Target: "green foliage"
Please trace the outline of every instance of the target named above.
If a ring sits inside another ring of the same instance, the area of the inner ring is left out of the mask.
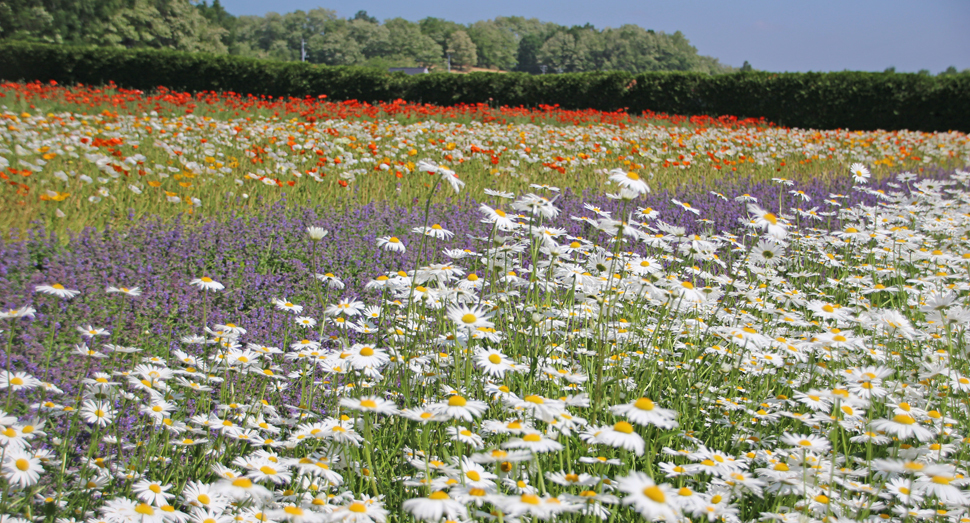
[[[434,40],[421,32],[418,25],[401,18],[396,18],[385,21],[384,26],[388,29],[393,57],[413,60],[415,65],[428,66],[440,63],[443,57],[443,48]]]
[[[40,42],[84,44],[133,48],[144,47],[223,53],[228,50],[223,40],[229,30],[208,20],[207,15],[219,19],[221,6],[216,3],[198,9],[186,0],[6,0],[0,3],[0,40],[16,40]]]
[[[473,66],[478,63],[478,57],[476,47],[469,36],[465,31],[459,30],[453,33],[448,39],[446,52],[450,54],[451,60],[451,64],[456,67],[465,68]]]
[[[464,27],[457,23],[433,17],[426,17],[418,22],[421,33],[430,37],[443,48],[447,48],[447,39],[456,31],[465,29]]]
[[[147,49],[123,49],[23,43],[0,43],[0,78],[8,80],[33,80],[100,85],[114,80],[119,86],[149,90],[160,86],[193,92],[208,90],[299,97],[324,94],[335,100],[390,101],[397,99],[444,105],[467,103],[518,106],[558,105],[566,109],[628,110],[633,113],[649,111],[688,115],[762,117],[785,126],[808,128],[893,129],[970,131],[970,74],[960,73],[935,76],[899,73],[788,73],[742,72],[716,75],[694,72],[649,72],[636,75],[622,71],[546,75],[479,73],[465,75],[429,74],[410,77],[373,68],[321,66],[307,63],[270,61],[235,56]],[[417,32],[417,36],[438,47],[430,37]],[[352,35],[351,26],[363,21],[348,22],[347,35]],[[393,37],[399,39],[409,34],[406,30]]]
[[[598,30],[589,24],[569,28],[524,17],[501,17],[465,25],[428,16],[416,23],[398,17],[382,23],[362,10],[349,19],[337,18],[335,11],[319,8],[282,14],[270,11],[263,16],[234,16],[227,12],[219,0],[121,0],[0,0],[0,41],[22,41],[135,48],[142,47],[216,53],[285,61],[305,61],[328,65],[364,65],[372,68],[422,65],[439,68],[445,64],[445,52],[454,33],[462,30],[474,44],[476,57],[467,64],[493,69],[531,73],[623,70],[635,73],[657,70],[687,70],[713,73],[730,71],[714,59],[697,55],[697,50],[678,32],[670,35],[629,25],[616,29]]]
[[[503,70],[512,70],[516,64],[516,55],[518,43],[514,34],[494,21],[480,21],[468,26],[467,34],[476,47],[479,67],[492,68]]]

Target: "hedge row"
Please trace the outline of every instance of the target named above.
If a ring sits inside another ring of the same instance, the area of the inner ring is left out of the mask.
[[[634,75],[626,72],[601,72],[535,76],[522,73],[433,74],[409,76],[353,67],[329,67],[297,62],[278,62],[237,57],[146,49],[134,50],[18,43],[0,43],[0,78],[7,80],[34,80],[101,85],[111,81],[123,87],[150,90],[160,86],[191,92],[220,91],[297,97],[325,94],[332,100],[389,101],[396,99],[442,105],[469,103],[533,107],[544,104],[571,109],[626,110],[637,114],[645,110],[686,115],[761,117],[788,127],[942,131],[949,130],[970,131],[970,75],[932,76],[914,74],[849,72],[827,73],[737,73],[711,76],[699,73],[663,72]]]

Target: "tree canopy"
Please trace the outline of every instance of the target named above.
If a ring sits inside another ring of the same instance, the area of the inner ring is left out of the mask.
[[[120,47],[146,47],[230,54],[287,61],[301,60],[328,65],[360,65],[373,67],[422,66],[443,69],[449,53],[453,64],[461,69],[473,66],[497,70],[529,72],[533,74],[603,70],[639,72],[666,70],[720,72],[732,70],[713,58],[699,55],[682,33],[655,32],[635,25],[598,29],[589,24],[570,27],[511,15],[464,25],[430,16],[413,23],[400,17],[382,21],[362,10],[346,20],[332,10],[322,8],[284,13],[269,12],[262,16],[233,16],[216,0],[0,0],[0,39]]]

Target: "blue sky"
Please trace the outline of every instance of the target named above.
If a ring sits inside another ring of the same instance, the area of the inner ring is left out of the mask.
[[[951,65],[960,70],[970,68],[970,0],[821,0],[805,1],[783,0],[671,0],[664,1],[628,0],[492,0],[465,1],[417,0],[343,0],[327,4],[317,0],[220,0],[226,10],[235,15],[262,15],[269,11],[283,13],[320,7],[336,10],[340,17],[351,17],[360,9],[381,20],[398,17],[414,21],[431,16],[463,23],[515,15],[568,25],[582,25],[588,22],[599,28],[614,27],[629,23],[664,32],[682,31],[701,54],[712,56],[729,65],[740,66],[746,59],[754,68],[772,71],[835,71],[848,70],[881,71],[890,66],[901,72],[915,72],[925,68],[936,74]]]

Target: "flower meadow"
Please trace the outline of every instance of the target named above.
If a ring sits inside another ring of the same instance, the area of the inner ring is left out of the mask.
[[[264,115],[245,118],[103,113],[7,114],[0,149],[9,188],[3,209],[20,209],[0,243],[0,513],[3,522],[131,522],[638,521],[970,521],[968,324],[970,317],[970,178],[966,135],[797,130],[733,122],[533,122],[410,121],[382,113],[311,121]],[[4,89],[62,98],[92,89],[13,85]],[[136,107],[147,94],[121,93]]]
[[[388,103],[331,102],[324,99],[275,99],[226,93],[180,93],[163,90],[153,95],[122,89],[0,83],[0,183],[0,206],[6,231],[24,231],[39,221],[49,230],[60,231],[128,224],[148,216],[209,215],[230,209],[251,212],[254,197],[271,204],[285,197],[290,203],[345,205],[378,201],[411,207],[423,205],[433,183],[418,164],[423,161],[455,171],[467,185],[466,193],[481,195],[486,188],[526,195],[533,184],[605,192],[611,189],[601,171],[619,168],[641,172],[654,187],[688,192],[720,182],[763,182],[778,177],[800,182],[841,178],[852,163],[864,163],[876,178],[904,171],[922,175],[926,169],[961,168],[970,146],[964,133],[826,131],[780,128],[762,120],[572,111],[549,107],[530,109],[477,105],[446,108],[400,102]]]

